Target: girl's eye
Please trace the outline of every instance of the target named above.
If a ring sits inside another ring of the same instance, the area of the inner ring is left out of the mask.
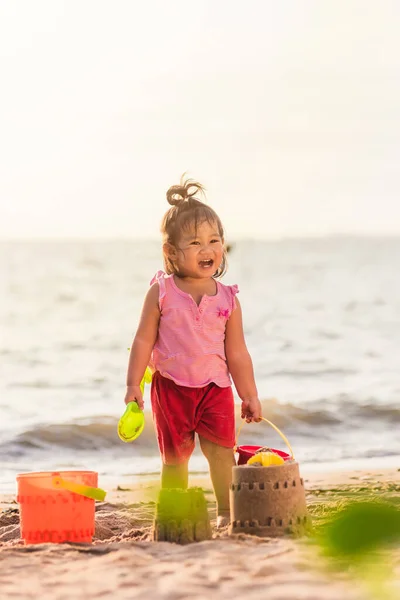
[[[197,245],[200,243],[197,241],[193,241],[192,240],[191,245]]]
[[[211,243],[218,243],[221,241],[218,239],[215,239],[211,240]]]

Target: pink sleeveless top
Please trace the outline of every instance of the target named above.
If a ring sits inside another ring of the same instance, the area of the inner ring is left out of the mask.
[[[238,285],[228,286],[216,281],[217,293],[213,296],[204,295],[198,307],[191,295],[178,288],[172,276],[159,271],[150,283],[159,282],[159,305],[161,313],[157,339],[152,353],[150,365],[153,371],[159,371],[161,375],[173,380],[177,385],[192,387],[202,387],[212,382],[221,387],[227,387],[231,385],[226,359],[224,346],[226,322],[236,306],[235,296],[238,292]]]

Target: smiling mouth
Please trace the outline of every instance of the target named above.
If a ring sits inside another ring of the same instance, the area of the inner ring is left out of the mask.
[[[203,260],[199,262],[199,265],[204,268],[207,268],[212,267],[214,261],[211,259],[207,260]]]

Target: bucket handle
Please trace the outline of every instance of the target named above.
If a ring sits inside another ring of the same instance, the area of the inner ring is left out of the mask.
[[[53,486],[61,488],[88,498],[100,501],[105,501],[106,493],[103,489],[88,486],[80,484],[67,480],[63,479],[59,474],[53,474],[52,479]]]
[[[291,458],[294,459],[294,454],[291,446],[288,440],[285,435],[281,432],[277,426],[267,419],[263,417],[260,418],[267,423],[279,434],[290,450]],[[239,427],[237,432],[236,439],[236,443],[234,449],[235,453],[237,450],[237,444],[239,436],[240,433],[244,425],[244,424],[248,421],[244,420],[243,421]]]

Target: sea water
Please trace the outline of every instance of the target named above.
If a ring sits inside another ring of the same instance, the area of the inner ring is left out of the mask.
[[[229,256],[229,270],[222,282],[239,285],[246,340],[253,362],[264,415],[284,431],[303,467],[340,468],[400,465],[400,260],[400,238],[335,238],[271,241],[242,240],[233,243]],[[0,243],[0,491],[14,491],[16,473],[21,471],[88,468],[99,471],[100,478],[122,481],[159,474],[160,462],[152,423],[148,388],[145,393],[147,427],[133,444],[123,444],[117,434],[117,420],[124,410],[125,378],[130,347],[150,279],[163,266],[159,241],[34,241]],[[285,444],[265,423],[245,425],[238,442],[267,445],[285,450]],[[190,463],[192,471],[207,472],[206,462],[197,449]]]

